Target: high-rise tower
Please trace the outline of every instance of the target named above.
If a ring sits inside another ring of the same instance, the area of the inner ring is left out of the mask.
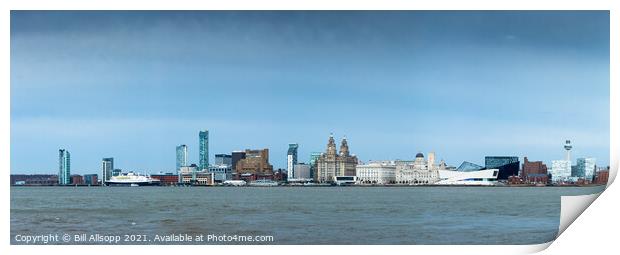
[[[66,185],[70,184],[70,154],[68,150],[63,149],[59,149],[59,168],[58,181],[59,185]]]
[[[564,147],[566,151],[567,158],[566,160],[570,162],[571,162],[570,155],[570,151],[572,148],[571,142],[570,140],[566,140]]]
[[[199,131],[199,167],[200,167],[199,171],[201,171],[204,169],[208,169],[209,163],[209,156],[208,152],[209,142],[209,130]]]
[[[179,172],[181,167],[186,166],[188,166],[188,162],[187,164],[188,158],[188,149],[186,145],[184,144],[176,147],[176,169],[177,173]]]
[[[113,176],[114,164],[114,159],[110,157],[111,158],[103,158],[102,161],[102,185],[105,185],[105,181],[108,181]]]
[[[297,163],[297,158],[298,144],[294,143],[290,143],[289,146],[287,154],[287,179],[293,179],[295,175],[295,172],[294,167]]]

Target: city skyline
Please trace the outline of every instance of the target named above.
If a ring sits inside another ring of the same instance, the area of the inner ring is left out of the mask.
[[[197,12],[55,12],[11,11],[11,173],[57,172],[57,152],[60,147],[71,151],[71,173],[99,173],[102,157],[114,157],[120,169],[170,172],[175,169],[174,148],[180,144],[188,145],[188,162],[199,164],[198,130],[209,130],[209,162],[217,154],[250,148],[269,148],[273,167],[287,169],[287,144],[298,143],[299,162],[308,162],[311,152],[325,150],[325,136],[331,132],[339,139],[346,135],[353,151],[361,160],[412,159],[417,152],[435,152],[450,165],[457,166],[464,160],[481,165],[488,154],[525,157],[546,162],[565,158],[561,143],[568,138],[573,142],[572,157],[594,157],[601,166],[609,165],[609,18],[606,11],[554,12]]]

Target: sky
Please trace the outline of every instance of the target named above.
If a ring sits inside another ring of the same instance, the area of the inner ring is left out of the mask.
[[[288,12],[244,11],[11,11],[11,173],[56,173],[58,169],[58,149],[63,148],[71,152],[72,174],[99,173],[102,157],[115,157],[115,168],[145,172],[172,172],[175,167],[175,145],[188,144],[190,163],[198,162],[198,131],[208,129],[210,133],[210,161],[214,162],[214,154],[229,153],[234,150],[269,148],[273,168],[286,168],[287,143],[299,143],[299,162],[307,162],[311,152],[324,152],[331,132],[339,143],[346,136],[351,152],[365,162],[371,160],[413,159],[416,153],[435,152],[437,160],[443,159],[450,165],[459,166],[464,160],[483,165],[485,155],[512,155],[545,162],[550,167],[552,160],[565,158],[564,141],[569,138],[573,144],[572,157],[595,157],[599,166],[609,166],[609,131],[609,11],[300,11]]]

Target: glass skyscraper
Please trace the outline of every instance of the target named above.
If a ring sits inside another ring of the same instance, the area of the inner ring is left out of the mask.
[[[67,185],[71,183],[70,172],[70,154],[68,150],[63,149],[59,149],[59,168],[58,181],[59,185]]]
[[[290,143],[289,146],[287,156],[287,173],[288,179],[293,179],[295,175],[295,171],[294,168],[297,163],[297,156],[298,144],[294,143]]]
[[[110,157],[111,158],[103,158],[102,161],[102,185],[105,185],[105,181],[109,181],[112,176],[113,176],[114,164],[114,159]]]
[[[310,167],[310,175],[313,179],[317,168],[316,163],[318,159],[321,155],[323,153],[319,152],[312,152],[310,155],[309,163]]]
[[[206,131],[200,131],[199,134],[199,167],[200,167],[199,171],[201,171],[204,169],[208,169],[209,163],[209,155],[208,151],[209,143],[209,137],[208,139],[209,134],[208,130],[204,130]]]
[[[177,173],[179,172],[181,167],[189,165],[187,164],[188,158],[188,151],[187,146],[183,144],[176,147],[176,169]]]

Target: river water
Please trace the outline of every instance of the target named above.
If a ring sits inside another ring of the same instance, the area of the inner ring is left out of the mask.
[[[49,244],[106,244],[100,240],[79,242],[72,237],[82,234],[121,237],[119,244],[530,244],[547,242],[554,239],[558,230],[560,211],[560,196],[590,194],[602,191],[603,186],[593,187],[11,187],[11,244],[24,244],[24,236],[49,235],[71,235],[71,241],[49,239]],[[228,239],[214,239],[207,242],[154,239],[156,235],[166,236],[171,234],[188,235],[227,236]],[[230,239],[239,236],[272,236],[251,243],[246,239]]]

